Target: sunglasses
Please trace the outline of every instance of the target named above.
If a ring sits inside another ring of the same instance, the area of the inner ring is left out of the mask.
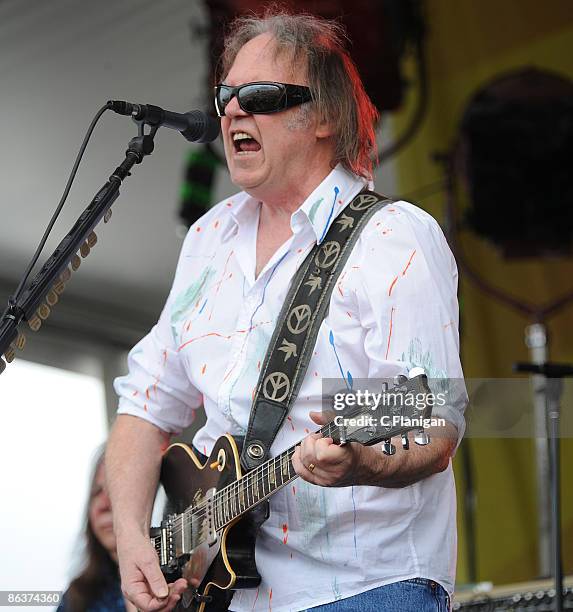
[[[236,96],[240,109],[250,114],[268,114],[285,110],[311,100],[310,89],[305,86],[272,82],[253,82],[234,87],[222,84],[215,86],[215,106],[218,117],[223,117],[228,103]]]

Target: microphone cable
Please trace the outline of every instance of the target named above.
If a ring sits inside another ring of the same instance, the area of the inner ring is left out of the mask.
[[[59,216],[67,198],[81,161],[90,139],[97,123],[105,111],[111,109],[110,102],[108,102],[98,110],[91,123],[87,131],[73,166],[62,196],[58,205],[30,262],[16,290],[13,295],[9,297],[8,302],[10,306],[16,306],[31,272],[38,260],[53,227],[56,221]]]

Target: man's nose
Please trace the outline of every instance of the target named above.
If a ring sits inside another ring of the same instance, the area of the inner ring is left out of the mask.
[[[250,113],[247,113],[241,109],[238,103],[237,97],[234,95],[225,108],[225,115],[230,118],[241,116],[246,116]]]

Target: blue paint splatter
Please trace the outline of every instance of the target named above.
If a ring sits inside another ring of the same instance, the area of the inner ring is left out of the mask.
[[[331,330],[329,334],[329,342],[333,348],[340,372],[341,372],[341,376],[345,381],[349,390],[352,390],[353,380],[351,373],[348,370],[345,377],[338,354],[336,348],[334,340],[334,336],[332,330]]]
[[[353,534],[354,540],[355,556],[357,559],[357,551],[356,530],[356,507],[354,495],[354,486],[352,486],[351,489],[351,493],[353,508],[353,512],[354,530]]]
[[[200,315],[203,311],[207,303],[208,299],[206,298],[203,304],[200,309],[198,314]]]
[[[319,242],[318,240],[319,245],[323,240],[326,234],[329,227],[332,216],[334,211],[336,200],[340,191],[338,187],[336,185],[334,188],[334,196],[333,201],[329,215],[321,236]]]

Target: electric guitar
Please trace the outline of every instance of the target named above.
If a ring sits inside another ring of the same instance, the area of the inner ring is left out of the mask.
[[[164,454],[160,478],[167,497],[166,514],[160,526],[151,529],[150,536],[159,558],[162,571],[169,583],[182,576],[188,580],[192,578],[200,582],[199,587],[186,589],[176,609],[194,612],[216,612],[227,609],[235,589],[256,588],[261,580],[255,564],[255,542],[259,528],[269,515],[269,497],[298,477],[291,463],[296,444],[246,474],[242,474],[239,443],[227,433],[218,439],[206,462],[202,463],[188,445],[178,443],[171,445]],[[383,389],[378,402],[345,410],[318,431],[324,437],[329,437],[339,444],[354,442],[367,445],[383,442],[382,451],[392,456],[396,450],[390,439],[401,434],[403,448],[409,449],[408,431],[416,430],[414,441],[422,446],[429,443],[429,437],[421,424],[431,416],[431,403],[423,400],[431,394],[424,371],[416,367],[410,374],[411,378],[397,377],[395,386]]]

